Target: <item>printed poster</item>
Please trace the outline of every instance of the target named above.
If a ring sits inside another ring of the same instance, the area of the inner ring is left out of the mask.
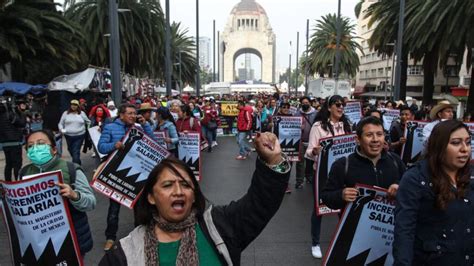
[[[302,117],[284,116],[273,116],[273,122],[274,126],[273,127],[275,135],[278,137],[282,151],[288,156],[289,161],[299,161],[303,158],[300,158],[300,151],[302,148],[301,136],[302,132]]]
[[[471,164],[474,160],[474,137],[471,138]],[[474,123],[465,123],[468,127],[472,137],[473,136],[474,136],[473,133],[474,135]]]
[[[359,195],[355,201],[347,204],[346,206],[328,250],[323,260],[323,265],[354,265],[389,266],[393,265],[394,260],[392,254],[392,244],[394,236],[394,218],[395,200],[388,198],[386,189],[362,185],[355,185],[359,191]]]
[[[80,250],[75,233],[67,201],[59,193],[60,189],[56,184],[63,181],[61,171],[41,173],[30,178],[26,177],[21,181],[11,182],[0,182],[0,186],[3,218],[7,226],[7,231],[9,238],[13,265],[84,265],[80,254]],[[6,248],[8,244],[4,243],[2,247]]]
[[[165,149],[167,149],[168,146],[166,142],[165,141],[166,136],[167,138],[167,134],[163,131],[154,131],[153,133],[156,139],[156,141],[159,145]]]
[[[404,134],[405,139],[406,137],[406,142],[402,148],[402,161],[406,164],[412,164],[419,160],[420,157],[424,148],[423,133],[423,129],[426,125],[431,123],[426,121],[407,121],[407,125]]]
[[[101,159],[102,159],[108,155],[104,154],[103,154],[98,151],[98,144],[101,134],[100,128],[99,126],[96,126],[89,128],[88,131],[89,134],[94,147],[94,149],[96,153],[100,158]]]
[[[238,102],[234,101],[222,101],[221,104],[221,115],[224,116],[238,116],[239,112],[238,106]]]
[[[316,176],[314,184],[315,188],[315,197],[314,201],[317,215],[326,215],[340,212],[340,210],[333,210],[326,206],[319,197],[320,194],[325,185],[333,163],[340,158],[348,156],[354,152],[356,147],[356,134],[350,134],[348,135],[343,135],[334,137],[326,138],[320,140],[320,145],[322,148],[318,160],[316,172]]]
[[[190,167],[199,182],[201,179],[201,174],[200,143],[200,138],[199,133],[179,133],[179,139],[178,152],[179,160],[183,161]]]
[[[132,127],[123,138],[122,142],[125,147],[120,150],[116,150],[109,158],[93,180],[91,186],[97,191],[125,206],[129,208],[133,208],[144,186],[149,174],[153,168],[170,155],[169,152],[142,131],[134,127]]]
[[[361,102],[357,101],[350,101],[352,102],[347,102],[345,107],[344,108],[344,113],[350,122],[351,126],[352,125],[359,123],[359,122],[363,116],[362,113],[362,109]]]
[[[400,116],[400,110],[396,109],[385,109],[385,108],[381,110],[383,117],[384,127],[385,131],[390,131],[391,126],[394,120],[395,122]]]

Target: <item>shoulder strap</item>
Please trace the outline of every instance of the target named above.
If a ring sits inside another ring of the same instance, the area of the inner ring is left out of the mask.
[[[190,117],[190,123],[191,131],[193,129],[194,123],[194,117]]]
[[[67,164],[68,171],[70,178],[70,184],[75,184],[76,176],[76,171],[78,167],[76,167],[76,165],[72,162],[68,161],[66,162]]]
[[[214,243],[218,251],[224,258],[229,266],[232,266],[233,264],[231,259],[230,254],[225,243],[219,233],[213,221],[211,212],[212,208],[212,205],[204,212],[203,217],[210,236]]]

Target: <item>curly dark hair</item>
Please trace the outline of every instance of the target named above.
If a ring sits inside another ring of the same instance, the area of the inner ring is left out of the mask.
[[[452,188],[451,179],[444,169],[446,158],[446,150],[452,133],[459,129],[465,129],[469,134],[469,128],[462,122],[455,120],[447,120],[436,125],[433,130],[428,141],[427,151],[425,157],[428,161],[431,174],[431,180],[433,184],[433,189],[436,198],[435,207],[441,210],[445,210],[449,202],[455,199],[463,198],[470,183],[470,162],[466,163],[464,167],[458,169],[456,177],[456,186],[457,190],[453,193]]]

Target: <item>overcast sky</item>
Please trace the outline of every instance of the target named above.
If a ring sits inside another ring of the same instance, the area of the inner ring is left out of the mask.
[[[276,36],[277,44],[277,70],[288,67],[289,43],[292,40],[292,69],[295,65],[296,61],[296,47],[297,31],[299,31],[300,39],[300,46],[299,51],[300,55],[304,52],[306,41],[306,20],[310,19],[310,33],[315,24],[315,20],[328,13],[336,13],[337,9],[338,1],[334,0],[256,0],[265,9],[271,25]],[[216,20],[216,31],[223,32],[225,26],[228,20],[229,15],[233,7],[241,1],[239,0],[199,0],[200,26],[199,35],[211,38],[212,43],[213,31],[213,20]],[[170,21],[180,21],[183,27],[188,28],[190,36],[195,36],[196,28],[196,1],[190,0],[170,0]],[[350,18],[356,24],[356,19],[354,13],[354,8],[359,0],[342,0],[341,9],[342,15]],[[164,11],[165,13],[165,0],[159,0]]]

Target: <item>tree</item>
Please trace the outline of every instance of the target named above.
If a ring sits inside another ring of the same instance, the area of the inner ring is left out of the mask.
[[[195,52],[196,46],[193,38],[187,35],[188,29],[180,30],[180,23],[173,22],[171,26],[171,34],[172,38],[171,43],[171,52],[174,63],[173,66],[172,76],[174,80],[181,80],[191,84],[195,84],[196,68],[196,56]],[[180,66],[181,68],[181,78],[180,75]],[[164,58],[164,53],[162,54],[163,58]]]
[[[10,62],[12,67],[12,76],[14,80],[32,83],[44,83],[61,74],[73,72],[84,67],[87,61],[88,56],[84,48],[84,37],[79,27],[56,11],[55,4],[48,0],[17,0],[6,6],[6,1],[2,1],[0,7],[0,66]]]
[[[356,18],[359,18],[362,8],[362,6],[365,0],[360,0],[356,5],[354,9],[354,11]]]
[[[314,32],[311,36],[308,52],[308,57],[302,63],[302,70],[307,66],[308,68],[308,72],[311,76],[317,73],[322,77],[325,75],[332,77],[332,67],[335,61],[336,51],[337,21],[337,16],[334,14],[329,14],[316,21]],[[356,39],[354,31],[355,25],[351,24],[349,18],[345,17],[341,17],[340,22],[341,20],[340,65],[341,73],[345,73],[352,77],[356,76],[360,64],[359,57],[356,51],[358,50],[363,54],[362,47],[355,41]]]
[[[138,76],[160,77],[163,76],[164,32],[164,16],[160,5],[158,1],[148,0],[141,1],[135,0],[119,0],[118,4],[121,9],[128,10],[125,12],[119,12],[118,17],[120,33],[120,58],[123,71]],[[90,64],[101,66],[109,66],[109,38],[106,37],[109,33],[108,4],[108,0],[92,0],[90,1],[73,1],[65,3],[70,5],[65,12],[65,16],[81,26],[86,37],[87,44],[86,47],[91,56]]]

